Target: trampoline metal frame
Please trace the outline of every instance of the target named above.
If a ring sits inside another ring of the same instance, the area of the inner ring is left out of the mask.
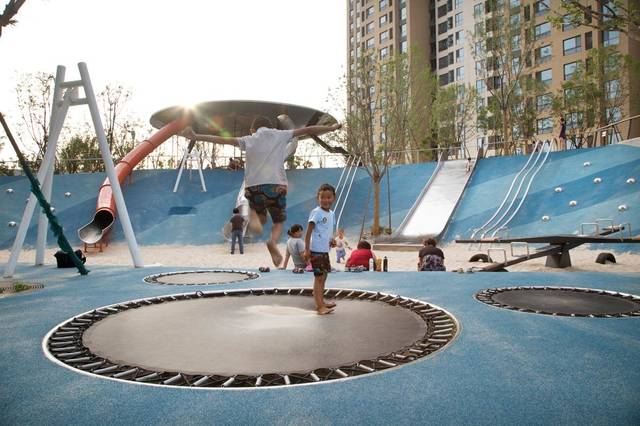
[[[597,289],[574,287],[536,286],[516,286],[512,287],[492,288],[479,291],[475,296],[476,300],[485,304],[498,308],[511,310],[520,312],[555,316],[572,317],[605,318],[613,318],[640,317],[640,309],[628,312],[612,314],[585,314],[573,313],[549,312],[542,310],[537,310],[508,305],[493,300],[493,295],[504,292],[518,290],[532,290],[567,291],[606,295],[633,301],[640,304],[640,297],[635,295],[619,292]]]
[[[143,279],[144,282],[149,284],[166,285],[192,286],[203,285],[221,285],[232,284],[240,282],[247,281],[259,278],[261,274],[245,270],[223,269],[209,269],[207,270],[196,270],[180,271],[160,273],[146,276]],[[157,278],[175,275],[192,274],[197,274],[199,273],[233,273],[246,275],[247,277],[235,280],[218,283],[165,283],[157,281]]]
[[[263,295],[289,295],[312,296],[312,288],[260,288],[187,293],[138,299],[101,307],[78,315],[62,322],[47,333],[42,342],[42,349],[48,359],[61,366],[86,375],[146,385],[204,389],[217,389],[269,387],[312,384],[355,377],[396,368],[427,357],[443,349],[459,335],[461,328],[456,318],[444,309],[420,300],[384,293],[353,289],[327,289],[324,294],[326,298],[377,301],[411,310],[424,321],[428,331],[421,339],[396,351],[371,359],[358,361],[351,364],[332,368],[318,368],[305,373],[273,373],[256,376],[242,375],[225,376],[221,375],[191,375],[179,372],[155,371],[131,365],[118,364],[96,355],[82,344],[83,333],[96,322],[117,313],[146,306],[175,301],[212,297]]]

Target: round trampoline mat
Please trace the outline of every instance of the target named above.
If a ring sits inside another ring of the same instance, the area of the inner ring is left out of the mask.
[[[51,331],[45,340],[47,351],[59,362],[76,369],[114,378],[145,383],[202,387],[271,386],[318,382],[355,376],[402,365],[435,352],[454,338],[459,328],[454,318],[441,309],[417,300],[357,290],[327,290],[325,297],[335,301],[338,305],[333,314],[321,316],[316,314],[311,289],[257,289],[175,295],[114,305],[80,315]]]
[[[258,278],[259,274],[247,271],[231,270],[204,270],[202,271],[182,271],[156,274],[145,277],[143,280],[148,283],[170,285],[213,285],[228,284]]]
[[[511,287],[484,290],[476,295],[476,298],[482,302],[498,307],[532,313],[565,316],[596,317],[617,317],[640,316],[640,297],[623,293],[594,289],[559,287]]]

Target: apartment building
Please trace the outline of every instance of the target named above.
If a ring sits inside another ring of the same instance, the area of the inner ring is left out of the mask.
[[[550,18],[562,10],[559,0],[348,0],[348,64],[363,54],[373,54],[379,61],[397,52],[407,52],[415,48],[420,49],[426,56],[441,85],[461,84],[475,87],[485,100],[489,95],[484,63],[474,54],[476,34],[485,29],[486,21],[507,10],[508,21],[501,21],[508,25],[531,25],[534,31],[532,58],[528,59],[525,72],[545,84],[549,91],[536,98],[537,117],[534,129],[538,138],[552,137],[557,125],[557,117],[553,117],[550,111],[550,95],[560,92],[563,82],[570,78],[580,63],[585,63],[590,50],[603,46],[615,46],[617,51],[640,59],[640,43],[618,31],[604,31],[586,26],[574,26],[567,24],[558,27],[551,24]],[[621,108],[608,114],[613,121],[640,113],[629,99]],[[491,141],[492,136],[477,129],[466,141],[467,147],[473,152],[478,145]],[[603,10],[603,0],[583,0],[583,4],[589,5],[593,11]],[[572,125],[572,116],[567,116],[568,127]],[[614,89],[617,82],[607,82]],[[633,133],[640,133],[640,129],[634,129]]]

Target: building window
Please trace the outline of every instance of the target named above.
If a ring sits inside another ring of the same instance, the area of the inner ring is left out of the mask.
[[[484,3],[479,3],[475,5],[474,6],[474,17],[479,18],[483,17],[484,15]]]
[[[551,60],[552,56],[552,50],[551,45],[546,45],[540,47],[535,50],[535,58],[536,64],[541,64]]]
[[[462,25],[463,19],[463,14],[462,12],[455,14],[455,26],[458,27]]]
[[[514,14],[509,17],[509,18],[511,29],[512,29],[516,30],[520,28],[521,19],[521,15],[519,14]]]
[[[551,26],[549,22],[545,22],[535,26],[534,30],[535,40],[540,39],[549,36],[551,33]]]
[[[386,31],[381,32],[379,36],[380,43],[382,43],[390,39],[390,30],[386,30]]]
[[[576,53],[581,51],[581,37],[577,36],[567,39],[566,38],[563,42],[563,53],[564,55],[568,55]]]
[[[607,100],[613,100],[619,97],[621,93],[621,88],[619,79],[615,79],[606,81],[604,86],[605,88],[605,95]]]
[[[573,74],[574,75],[578,68],[578,62],[572,62],[570,63],[564,64],[563,71],[564,69],[564,80],[568,80],[572,78]]]
[[[619,35],[619,31],[603,31],[603,46],[607,46],[618,45],[620,42]]]
[[[615,107],[606,108],[605,111],[606,118],[607,122],[607,124],[609,124],[622,120],[622,115],[621,110],[619,106],[613,106]]]
[[[455,59],[456,57],[456,62],[461,62],[464,58],[464,49],[462,48],[456,50]]]
[[[408,49],[408,44],[406,40],[400,43],[400,52],[403,53],[407,53]]]
[[[534,9],[536,16],[540,16],[545,14],[549,12],[550,9],[549,4],[549,0],[539,0],[534,3]]]
[[[552,106],[552,102],[553,98],[551,93],[546,93],[544,94],[536,97],[536,106],[537,112],[540,112],[550,108]]]
[[[375,26],[374,22],[369,22],[366,26],[366,33],[368,34],[374,31],[375,27]]]
[[[375,7],[371,6],[366,9],[366,16],[367,18],[373,15],[374,13],[374,8]]]
[[[457,9],[461,7],[463,3],[463,0],[455,0],[455,9]]]
[[[548,117],[537,120],[537,133],[540,134],[547,134],[552,132],[553,130],[553,122],[551,118]]]
[[[400,10],[400,16],[401,20],[405,20],[407,19],[406,8],[407,7],[402,7]]]
[[[455,34],[455,40],[456,44],[463,44],[464,42],[464,32],[462,31],[457,31]]]
[[[407,24],[405,23],[406,24],[402,24],[400,28],[401,34],[400,32],[401,37],[406,37],[407,35]]]
[[[379,26],[381,27],[385,25],[388,21],[388,16],[389,15],[385,14],[381,16],[380,15],[379,22]]]
[[[547,70],[543,70],[536,73],[536,79],[540,82],[546,85],[547,85],[551,84],[552,80],[552,70],[550,69],[545,69]]]
[[[459,81],[464,79],[464,67],[460,67],[456,68],[456,81]]]
[[[389,47],[385,47],[381,49],[380,50],[379,55],[380,59],[383,59],[389,56]]]
[[[475,52],[476,56],[480,56],[483,55],[485,50],[483,41],[480,41],[475,43]]]
[[[379,0],[379,10],[381,11],[388,6],[388,0]]]
[[[374,38],[368,38],[366,42],[366,47],[367,49],[371,49],[374,48],[375,45]]]
[[[484,79],[482,79],[476,81],[476,89],[478,93],[484,93],[486,90],[486,83]]]
[[[476,61],[475,64],[475,71],[477,76],[484,76],[485,70],[485,65],[483,60],[479,61]]]
[[[521,5],[521,1],[519,0],[510,0],[510,7],[512,8],[519,7]]]
[[[583,126],[583,114],[579,112],[574,112],[572,113],[566,114],[565,118],[566,122],[566,129],[572,129],[579,128]]]
[[[574,24],[571,20],[571,16],[568,14],[563,16],[562,29],[562,31],[568,31],[576,27],[575,22]]]
[[[587,32],[589,33],[585,33],[585,50],[588,50],[592,48],[593,46],[593,41],[592,32]]]

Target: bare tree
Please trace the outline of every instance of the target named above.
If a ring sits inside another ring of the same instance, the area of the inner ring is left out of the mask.
[[[98,98],[102,101],[105,135],[109,146],[109,150],[116,159],[122,159],[133,147],[136,140],[136,132],[141,126],[140,121],[135,119],[128,115],[126,109],[128,101],[131,99],[132,94],[131,90],[125,88],[121,85],[117,85],[107,84],[104,90],[99,93]]]
[[[0,16],[0,37],[2,34],[2,28],[10,25],[14,25],[18,22],[13,18],[18,12],[21,6],[24,4],[26,0],[10,0],[5,7],[4,11]]]
[[[473,137],[476,132],[476,106],[479,98],[476,88],[471,86],[457,85],[449,85],[438,89],[431,115],[431,126],[441,148],[442,147],[460,149],[467,155],[466,140]]]
[[[43,159],[49,137],[49,129],[53,91],[54,75],[42,72],[28,73],[20,75],[16,87],[17,103],[22,119],[21,128],[26,132],[33,143],[35,143],[37,150],[34,160],[39,163]]]

